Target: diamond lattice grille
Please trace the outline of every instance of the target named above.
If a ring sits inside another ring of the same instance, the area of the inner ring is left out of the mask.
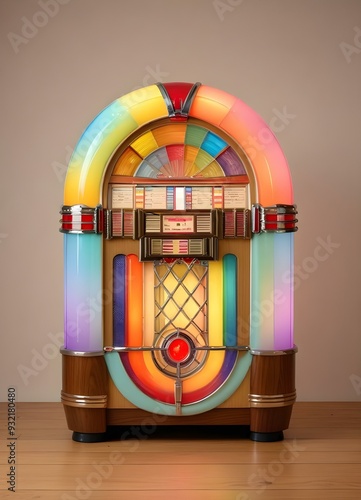
[[[188,263],[180,259],[172,262],[158,261],[154,263],[155,289],[155,333],[160,334],[164,331],[171,328],[187,330],[196,336],[200,333],[204,334],[207,330],[207,295],[208,263],[195,260]]]

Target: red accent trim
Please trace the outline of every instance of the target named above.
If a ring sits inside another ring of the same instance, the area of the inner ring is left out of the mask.
[[[184,103],[188,95],[194,84],[193,83],[177,82],[173,82],[167,83],[162,84],[166,90],[172,102],[175,111],[181,111]]]
[[[85,214],[81,214],[79,219],[79,212],[74,214],[64,214],[61,221],[62,229],[65,230],[69,230],[69,231],[73,230],[75,225],[76,230],[86,231],[90,231],[94,230],[94,219],[93,215]]]

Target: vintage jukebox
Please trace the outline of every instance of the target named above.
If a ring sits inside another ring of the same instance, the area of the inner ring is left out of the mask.
[[[74,440],[88,442],[107,439],[107,429],[122,425],[138,425],[150,422],[161,425],[249,425],[251,439],[261,441],[280,440],[288,426],[295,397],[295,346],[293,342],[293,243],[297,220],[288,165],[278,143],[270,129],[258,115],[238,98],[200,83],[158,83],[132,92],[113,102],[96,117],[79,140],[68,167],[60,228],[64,235],[65,310],[62,400],[68,425]]]

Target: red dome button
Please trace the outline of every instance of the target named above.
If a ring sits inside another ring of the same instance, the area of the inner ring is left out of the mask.
[[[168,355],[171,360],[178,363],[185,361],[188,357],[190,353],[190,347],[189,343],[185,340],[181,338],[176,338],[171,341],[168,347]]]

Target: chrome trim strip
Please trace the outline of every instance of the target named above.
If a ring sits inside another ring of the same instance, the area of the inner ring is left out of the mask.
[[[259,204],[254,204],[252,207],[252,232],[257,235],[261,232],[281,233],[296,232],[299,228],[295,225],[298,221],[296,214],[298,213],[296,205],[275,204],[275,205],[264,207]],[[293,216],[288,220],[287,216]],[[271,215],[275,218],[270,219]],[[269,226],[276,226],[270,228]]]
[[[61,354],[70,356],[89,357],[102,356],[104,355],[104,351],[97,351],[89,352],[81,351],[69,350],[67,349],[63,346],[61,346],[60,351]]]
[[[250,353],[253,355],[268,356],[276,356],[294,354],[298,352],[298,348],[295,344],[294,347],[290,349],[278,350],[266,350],[254,349],[250,349]]]
[[[123,346],[119,347],[109,346],[104,346],[104,352],[110,352],[114,351],[119,352],[124,352],[141,351],[146,352],[152,351],[150,352],[157,351],[166,351],[168,348],[154,347],[150,346],[130,347]],[[195,348],[192,350],[199,351],[224,351],[231,350],[244,351],[248,351],[251,349],[247,346],[200,346]]]
[[[107,408],[107,395],[99,395],[91,396],[77,395],[71,394],[61,391],[61,402],[65,405],[74,407],[97,408]]]
[[[296,400],[296,391],[285,394],[269,395],[249,394],[249,400],[251,408],[263,408],[280,407],[292,405]]]
[[[103,230],[103,210],[101,205],[97,205],[95,208],[80,204],[76,205],[63,205],[60,213],[62,217],[59,221],[61,225],[60,232],[67,234],[102,234]],[[62,216],[78,217],[80,220],[64,220]],[[86,221],[82,220],[82,216],[92,216],[92,221]],[[64,225],[72,227],[69,229],[64,229]],[[78,228],[74,230],[73,226],[78,226]],[[85,229],[81,226],[86,226],[86,229]]]
[[[202,85],[201,82],[196,82],[190,90],[184,102],[181,110],[181,114],[187,116],[189,115],[190,108],[191,106],[197,91],[200,86]]]
[[[112,239],[112,224],[113,226],[112,219],[112,210],[110,209],[104,209],[104,225],[105,225],[104,229],[105,237],[107,240]]]
[[[168,93],[162,83],[158,83],[155,85],[157,85],[167,106],[167,110],[169,117],[174,116],[175,116],[175,110],[171,99]]]

